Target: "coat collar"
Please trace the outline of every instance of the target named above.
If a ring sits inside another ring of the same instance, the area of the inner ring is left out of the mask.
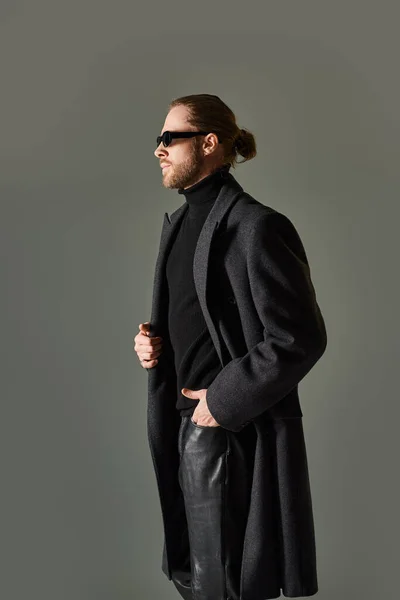
[[[206,219],[199,235],[194,255],[193,266],[193,276],[196,290],[202,311],[222,365],[224,366],[222,351],[217,331],[212,321],[206,301],[207,294],[208,272],[211,243],[219,225],[225,214],[235,202],[239,194],[243,192],[243,188],[229,172],[225,181]],[[159,250],[155,268],[152,302],[151,323],[152,335],[158,335],[157,330],[162,320],[162,312],[165,307],[163,288],[165,281],[165,269],[167,256],[174,233],[178,227],[188,207],[187,201],[169,216],[165,211],[162,227]]]

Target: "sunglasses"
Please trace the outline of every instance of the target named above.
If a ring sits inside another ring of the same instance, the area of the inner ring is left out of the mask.
[[[162,136],[157,136],[157,147],[161,144],[161,141],[166,148],[174,138],[189,138],[200,135],[206,135],[211,132],[200,131],[180,132],[175,132],[165,131]]]

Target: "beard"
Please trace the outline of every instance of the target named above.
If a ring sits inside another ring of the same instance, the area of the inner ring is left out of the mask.
[[[204,162],[203,157],[200,151],[200,146],[198,140],[194,139],[190,152],[185,161],[178,164],[173,164],[166,169],[163,175],[163,185],[168,188],[173,189],[179,189],[189,187],[199,180],[202,172]]]

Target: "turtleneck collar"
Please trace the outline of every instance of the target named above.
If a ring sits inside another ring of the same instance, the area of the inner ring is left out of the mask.
[[[184,195],[188,204],[193,206],[200,205],[213,201],[217,198],[221,188],[225,181],[230,168],[229,164],[220,167],[193,185],[185,189],[181,188],[178,189],[178,193]]]

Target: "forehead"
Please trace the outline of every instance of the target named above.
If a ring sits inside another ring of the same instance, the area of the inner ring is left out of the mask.
[[[188,111],[187,107],[183,106],[176,106],[171,109],[167,115],[161,132],[161,136],[165,131],[189,131],[193,129],[192,125],[188,123],[187,119],[188,115]]]

